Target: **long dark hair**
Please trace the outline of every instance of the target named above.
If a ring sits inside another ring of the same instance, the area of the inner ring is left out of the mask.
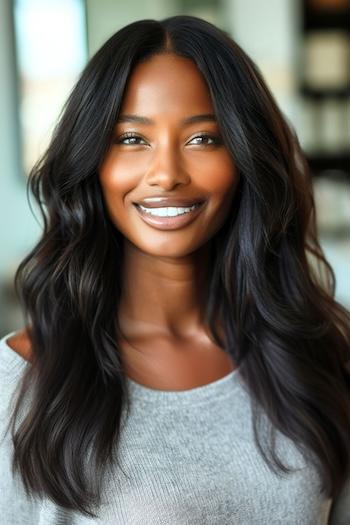
[[[13,472],[19,469],[27,494],[45,495],[62,507],[96,517],[93,507],[100,504],[104,469],[118,462],[117,447],[124,408],[129,407],[126,377],[117,342],[122,336],[116,315],[121,289],[122,236],[107,215],[97,172],[110,145],[122,98],[132,67],[156,53],[171,52],[193,60],[206,79],[223,138],[241,176],[232,210],[220,231],[214,236],[205,318],[215,341],[234,358],[251,399],[255,441],[267,463],[276,470],[290,471],[277,457],[271,441],[269,458],[259,439],[259,408],[263,408],[275,428],[289,437],[302,452],[309,452],[319,469],[327,495],[334,498],[345,484],[350,464],[350,313],[334,299],[335,275],[319,245],[311,178],[305,157],[293,128],[280,111],[257,66],[226,32],[195,16],[176,16],[160,20],[139,20],[124,27],[107,40],[87,64],[65,104],[47,150],[29,173],[28,186],[39,205],[44,223],[41,238],[19,266],[15,276],[16,292],[20,299],[32,346],[32,362],[26,365],[17,402],[11,418],[14,449]],[[33,396],[28,410],[17,430],[14,423],[31,387]],[[218,318],[224,327],[225,341],[216,329]]]

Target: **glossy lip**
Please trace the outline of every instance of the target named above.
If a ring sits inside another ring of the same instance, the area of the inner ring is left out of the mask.
[[[155,197],[149,197],[139,201],[132,203],[135,204],[140,204],[145,207],[149,208],[166,207],[188,207],[198,203],[202,203],[207,199],[201,198],[196,199],[190,198],[160,197],[161,196]]]
[[[204,207],[205,207],[206,201],[203,201],[200,206],[192,211],[180,216],[176,217],[160,217],[152,216],[143,211],[137,204],[133,204],[133,205],[137,212],[144,222],[160,230],[175,230],[182,227],[187,225],[194,221],[196,217],[200,214]]]

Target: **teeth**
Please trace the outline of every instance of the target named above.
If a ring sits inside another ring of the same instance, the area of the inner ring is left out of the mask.
[[[162,217],[171,216],[176,216],[185,214],[190,212],[199,206],[200,205],[196,204],[190,207],[170,207],[152,208],[148,208],[144,207],[141,205],[139,205],[142,210],[149,214]]]

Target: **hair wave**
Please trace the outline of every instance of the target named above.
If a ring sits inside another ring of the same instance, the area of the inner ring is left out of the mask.
[[[334,299],[335,277],[318,241],[312,183],[308,165],[294,130],[280,111],[257,66],[226,32],[197,17],[175,16],[160,20],[139,20],[122,28],[107,40],[87,64],[65,104],[46,152],[30,171],[27,189],[33,194],[43,217],[43,233],[35,246],[21,262],[15,274],[15,285],[30,336],[33,359],[26,367],[10,423],[14,447],[13,472],[19,471],[28,495],[47,496],[61,507],[94,516],[100,503],[104,470],[118,463],[117,448],[124,408],[129,408],[125,372],[118,347],[121,333],[116,314],[121,293],[122,237],[108,217],[97,173],[111,142],[114,127],[129,76],[133,66],[157,53],[170,52],[193,60],[206,79],[222,134],[241,176],[232,209],[225,224],[214,238],[205,319],[215,341],[232,356],[250,393],[253,411],[254,437],[263,456],[272,469],[290,471],[276,455],[271,441],[268,455],[259,439],[260,406],[266,412],[274,426],[295,442],[300,450],[313,454],[322,474],[323,488],[331,498],[337,496],[349,474],[350,456],[350,313]],[[23,420],[16,430],[15,424],[31,387],[33,396]],[[224,328],[224,341],[216,328],[218,318]]]

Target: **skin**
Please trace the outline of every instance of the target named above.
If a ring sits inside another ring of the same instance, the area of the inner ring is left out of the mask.
[[[230,211],[238,182],[238,176],[232,157],[220,138],[220,127],[214,119],[185,125],[180,121],[190,116],[215,113],[207,85],[196,65],[189,59],[168,53],[155,56],[136,66],[129,78],[119,115],[131,114],[144,116],[153,120],[153,124],[116,122],[114,139],[100,167],[99,178],[104,199],[109,216],[124,238],[124,260],[122,282],[122,296],[117,315],[124,337],[118,342],[128,376],[146,386],[166,390],[181,390],[203,385],[222,377],[235,368],[232,359],[213,342],[203,320],[203,294],[208,283],[207,264],[212,238],[224,223]],[[132,203],[153,195],[196,198],[204,196],[207,200],[206,206],[192,223],[176,230],[168,231],[158,230],[142,221]],[[28,356],[28,342],[23,331],[8,342]],[[135,132],[139,139],[119,138],[126,132]],[[210,133],[214,138],[201,137],[202,133]]]
[[[122,297],[117,316],[125,337],[121,344],[128,375],[139,382],[157,388],[181,389],[196,386],[221,377],[234,368],[231,358],[213,343],[203,323],[203,291],[207,283],[207,263],[211,245],[210,241],[225,221],[230,211],[238,181],[238,177],[232,157],[221,139],[217,146],[212,138],[200,137],[203,131],[220,138],[220,128],[216,121],[209,120],[184,126],[181,121],[189,116],[215,113],[206,82],[195,64],[189,59],[168,53],[155,56],[136,66],[129,78],[119,115],[141,115],[153,120],[153,124],[120,121],[116,123],[114,140],[100,168],[99,175],[103,195],[110,218],[124,237],[124,257]],[[192,223],[176,230],[168,231],[158,230],[142,221],[132,203],[153,195],[160,195],[197,198],[204,195],[208,200],[206,206]],[[120,137],[127,132],[133,132],[141,138],[133,139]]]

